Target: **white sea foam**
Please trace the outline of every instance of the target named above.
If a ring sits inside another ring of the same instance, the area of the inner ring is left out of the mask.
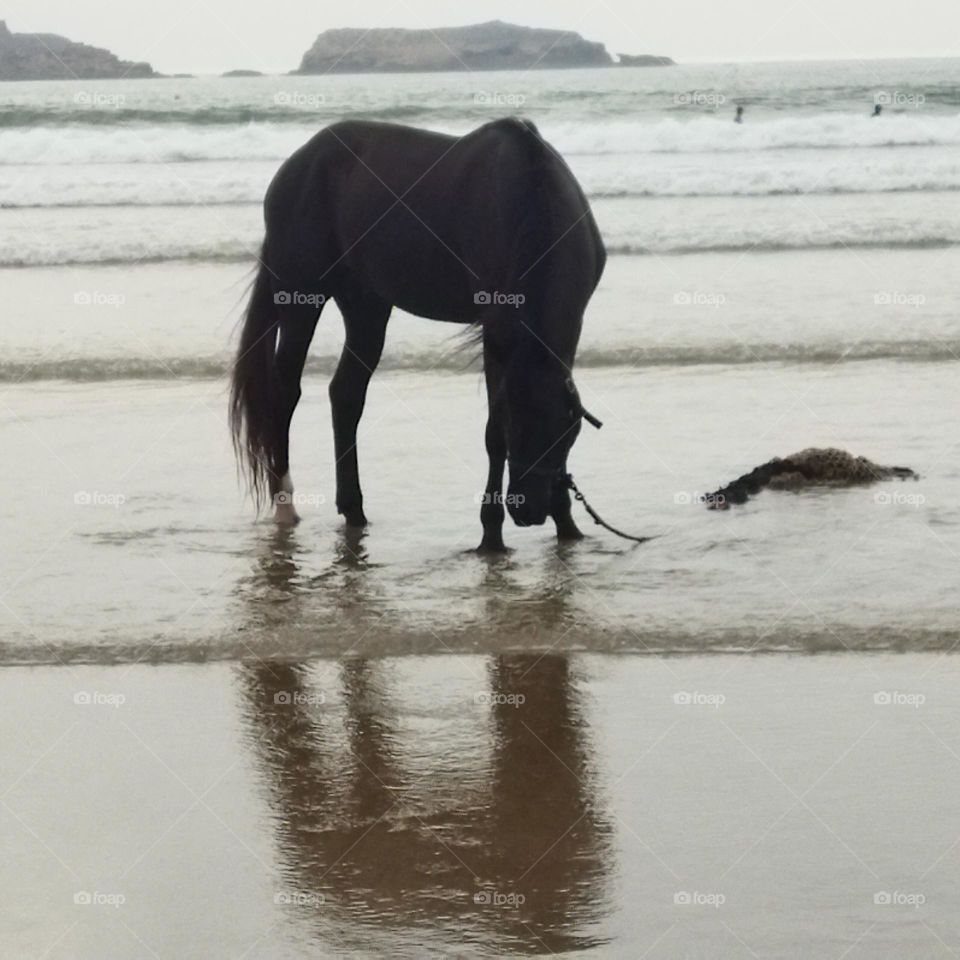
[[[543,125],[544,133],[567,158],[590,198],[741,196],[907,192],[960,190],[960,116],[893,116],[876,120],[841,113],[768,120],[740,126],[708,116],[690,120],[660,119]],[[280,162],[315,132],[307,125],[252,123],[241,125],[72,126],[0,129],[0,207],[128,206],[261,203],[266,186]]]
[[[666,196],[633,201],[614,198],[596,200],[593,208],[610,254],[623,256],[676,255],[702,251],[761,252],[766,251],[847,248],[937,249],[960,244],[960,223],[951,211],[957,194],[903,193],[890,195],[783,197],[778,196],[677,198]],[[148,218],[135,206],[60,209],[0,210],[0,266],[35,266],[137,263],[171,261],[252,261],[263,235],[262,214],[257,204],[212,205],[201,202],[151,210]]]
[[[731,153],[794,149],[844,149],[873,147],[960,146],[960,115],[927,115],[918,112],[879,118],[841,113],[823,113],[814,115],[760,120],[737,125],[726,118],[704,117],[688,120],[665,118],[652,121],[615,120],[594,124],[562,124],[545,131],[560,151],[572,154],[647,153]]]
[[[835,151],[785,151],[752,156],[737,154],[691,154],[681,161],[665,162],[662,155],[647,154],[584,156],[571,157],[571,166],[591,200],[618,198],[750,196],[845,194],[960,190],[960,152],[953,148],[915,148],[907,152],[874,148],[863,150],[854,165]],[[88,171],[81,177],[74,165],[0,166],[0,208],[261,204],[265,190],[278,164],[276,160],[218,161],[167,163],[106,163],[79,169]]]
[[[625,120],[607,119],[592,123],[542,122],[541,132],[561,153],[573,155],[692,153],[734,153],[794,149],[836,149],[925,146],[954,147],[960,145],[960,115],[913,114],[874,118],[840,113],[824,113],[819,115],[768,119],[740,125],[713,116],[682,120],[670,118]],[[0,128],[0,164],[47,164],[143,163],[226,160],[282,160],[324,125],[253,122],[233,125],[160,124],[156,125],[103,126],[89,125]],[[476,124],[443,125],[448,132],[462,133]]]

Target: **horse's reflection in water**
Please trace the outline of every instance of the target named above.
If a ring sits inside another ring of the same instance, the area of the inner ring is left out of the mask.
[[[317,937],[337,939],[339,949],[362,948],[374,929],[386,938],[438,937],[443,943],[499,952],[546,953],[588,947],[599,942],[594,932],[603,914],[610,858],[607,826],[599,810],[577,688],[567,657],[532,653],[499,655],[473,667],[475,682],[452,675],[463,687],[463,699],[433,709],[430,689],[396,681],[397,662],[348,658],[338,661],[336,680],[317,683],[317,665],[256,661],[239,667],[246,723],[276,819],[282,869],[297,896],[325,901],[317,915]],[[276,543],[261,566],[262,588],[275,595],[297,594],[298,568],[288,544]],[[363,575],[356,544],[344,546],[344,571],[339,583],[350,594],[354,575]]]
[[[496,635],[495,648],[505,645],[513,647],[538,645],[555,648],[584,615],[574,601],[581,584],[575,551],[569,544],[559,544],[547,553],[540,573],[535,582],[527,580],[518,581],[512,567],[496,558],[488,561],[478,584],[478,593],[483,605],[483,622]]]
[[[253,568],[238,580],[233,592],[237,600],[238,636],[250,638],[244,645],[247,654],[268,656],[282,649],[285,655],[294,655],[310,639],[299,635],[306,624],[329,627],[350,620],[354,629],[370,630],[376,627],[381,615],[376,612],[379,599],[369,577],[370,562],[364,543],[366,531],[352,528],[340,529],[333,544],[333,552],[327,567],[318,567],[313,552],[316,544],[299,542],[297,527],[272,527],[269,536],[260,538],[255,543]]]
[[[394,713],[380,685],[392,669],[389,661],[341,660],[339,704],[323,701],[304,664],[249,663],[242,668],[247,716],[277,819],[281,856],[288,881],[300,896],[322,896],[348,946],[351,923],[444,931],[449,939],[500,951],[557,952],[596,944],[591,929],[602,913],[609,857],[606,827],[598,812],[569,663],[563,656],[516,655],[496,657],[490,667],[489,711],[463,709],[449,721],[463,725],[462,740],[489,744],[485,759],[458,767],[456,759],[417,739],[417,719]],[[417,757],[410,770],[403,758]]]

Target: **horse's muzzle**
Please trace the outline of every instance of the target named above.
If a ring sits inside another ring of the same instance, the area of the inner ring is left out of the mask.
[[[523,469],[511,463],[510,468],[511,479],[506,498],[507,511],[516,525],[521,527],[542,525],[549,515],[556,483],[561,475],[559,471],[539,468]]]
[[[511,518],[517,526],[523,527],[543,525],[549,514],[549,497],[544,497],[541,503],[532,502],[525,498],[523,502],[515,502],[512,498],[508,499],[507,510]]]

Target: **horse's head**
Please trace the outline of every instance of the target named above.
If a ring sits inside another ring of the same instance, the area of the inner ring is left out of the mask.
[[[568,368],[553,356],[519,365],[507,374],[508,425],[507,438],[509,477],[506,505],[511,517],[518,526],[542,525],[549,515],[553,502],[565,483],[567,457],[580,431],[582,418],[586,415]]]

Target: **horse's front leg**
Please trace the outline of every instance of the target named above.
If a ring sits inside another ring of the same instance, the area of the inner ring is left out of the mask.
[[[361,527],[367,525],[359,479],[356,445],[357,428],[364,408],[368,384],[381,356],[391,306],[366,295],[353,293],[336,297],[344,318],[346,333],[344,349],[329,388],[333,423],[336,464],[336,502],[338,513],[343,515],[348,526]]]
[[[480,517],[483,528],[483,537],[477,552],[492,554],[506,552],[502,532],[505,515],[502,489],[507,450],[500,368],[488,351],[485,351],[485,371],[488,400],[488,417],[485,434],[485,443],[489,461],[488,475],[480,511]]]
[[[501,534],[505,515],[502,488],[506,456],[506,443],[502,427],[491,412],[486,429],[486,447],[489,459],[489,468],[486,486],[481,505],[480,516],[483,529],[482,541],[478,549],[479,553],[501,553],[507,551]]]
[[[566,473],[566,465],[563,467],[563,478],[555,483],[551,498],[550,515],[555,524],[558,541],[576,541],[584,538],[572,517],[571,511],[572,507],[570,493],[565,481]]]

